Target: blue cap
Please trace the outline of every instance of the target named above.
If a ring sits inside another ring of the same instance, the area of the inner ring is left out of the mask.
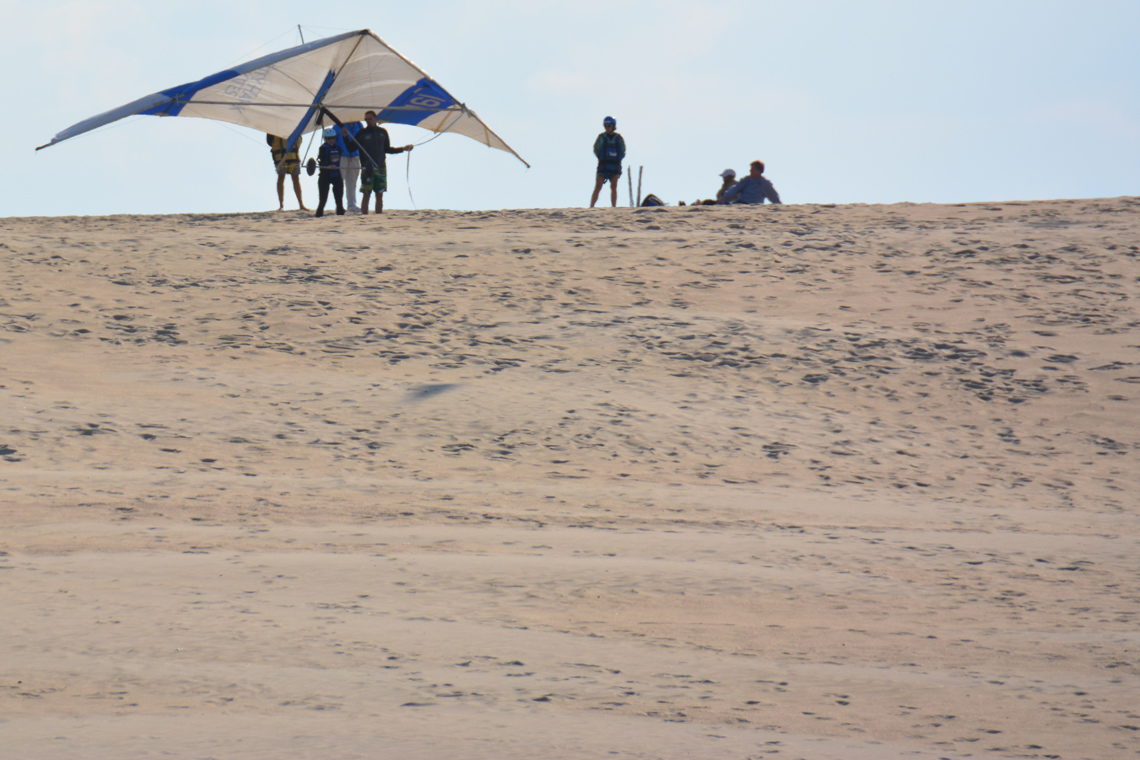
[[[606,116],[603,120],[604,125],[612,124],[616,126],[616,120],[611,116]]]

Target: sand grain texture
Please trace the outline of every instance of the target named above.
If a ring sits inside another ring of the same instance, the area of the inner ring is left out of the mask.
[[[381,218],[274,215],[0,219],[0,409],[0,745],[6,758],[774,758],[778,759],[1031,758],[1109,760],[1140,757],[1140,548],[1138,436],[1140,198],[995,204],[390,213]]]

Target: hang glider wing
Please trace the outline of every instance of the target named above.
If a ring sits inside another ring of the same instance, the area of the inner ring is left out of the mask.
[[[515,156],[529,167],[525,161],[470,110],[425,73],[369,30],[360,30],[318,40],[272,54],[198,80],[156,93],[82,121],[62,131],[41,149],[131,115],[184,116],[220,120],[286,137],[293,144],[305,133],[330,124],[325,111],[341,121],[361,121],[365,110],[375,110],[380,121],[418,126],[438,133],[444,132],[460,134]]]

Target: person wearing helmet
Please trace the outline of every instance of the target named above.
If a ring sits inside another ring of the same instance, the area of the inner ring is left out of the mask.
[[[318,156],[319,173],[318,182],[319,202],[314,216],[320,217],[324,215],[324,210],[331,186],[337,215],[344,215],[343,196],[343,183],[340,170],[341,154],[338,144],[336,130],[331,128],[324,130],[324,142],[319,149]]]
[[[617,207],[618,182],[622,173],[622,162],[626,153],[625,139],[616,131],[616,120],[611,116],[606,116],[603,121],[604,131],[596,138],[593,149],[598,162],[595,187],[590,202],[590,208],[595,207],[603,185],[608,181],[611,187],[611,206]]]

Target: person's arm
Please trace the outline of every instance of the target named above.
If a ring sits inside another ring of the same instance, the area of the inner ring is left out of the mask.
[[[411,149],[412,145],[408,145],[400,147],[392,147],[390,141],[390,137],[386,130],[384,130],[383,138],[384,144],[384,152],[387,154],[396,154],[404,152]]]
[[[357,138],[362,130],[358,129],[354,130],[350,127],[346,127],[347,128],[341,129],[343,136],[346,147],[350,150],[361,151],[362,147]]]
[[[766,196],[768,201],[773,204],[782,204],[780,197],[773,184],[768,180],[766,190]]]
[[[596,158],[600,161],[603,159],[603,150],[602,146],[603,140],[603,135],[598,135],[595,141],[593,148],[593,152]]]
[[[341,124],[336,126],[335,130],[337,146],[342,156],[346,155],[349,148],[348,142],[350,138],[343,124]]]
[[[267,133],[266,138],[267,143],[271,150],[271,155],[275,161],[279,163],[286,158],[286,147],[283,139],[275,135]]]
[[[624,139],[621,135],[618,135],[619,151],[618,159],[620,161],[624,160],[626,153],[626,145]]]

